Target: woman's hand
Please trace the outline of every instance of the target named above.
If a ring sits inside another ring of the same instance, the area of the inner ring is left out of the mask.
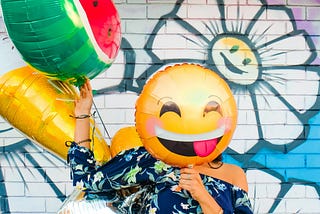
[[[186,190],[191,194],[192,198],[198,201],[201,201],[202,198],[208,194],[207,190],[206,190],[199,173],[194,169],[192,168],[181,168],[180,171],[181,175],[179,183],[179,187]]]
[[[83,86],[80,89],[80,95],[79,99],[75,100],[75,109],[74,116],[84,115],[85,114],[89,115],[92,107],[93,100],[92,89],[89,79],[87,79]]]
[[[179,187],[188,191],[191,195],[194,200],[198,201],[201,207],[204,214],[220,213],[224,213],[222,209],[215,200],[209,193],[206,189],[203,183],[199,173],[198,171],[192,168],[183,168],[179,170],[181,175],[179,183]]]

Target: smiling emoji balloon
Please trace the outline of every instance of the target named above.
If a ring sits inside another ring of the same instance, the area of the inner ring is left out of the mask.
[[[203,163],[212,161],[226,149],[229,144],[236,126],[237,118],[237,110],[235,101],[232,93],[226,82],[214,72],[199,65],[191,64],[178,64],[166,68],[156,73],[145,85],[136,103],[136,127],[144,146],[150,154],[168,164],[173,166],[184,167],[191,165],[199,165]]]

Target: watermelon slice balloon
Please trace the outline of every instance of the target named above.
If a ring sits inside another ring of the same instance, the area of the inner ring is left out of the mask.
[[[41,71],[46,74],[49,78],[61,80],[78,86],[82,84],[85,78],[93,78],[110,67],[116,56],[120,47],[121,37],[120,19],[116,8],[112,0],[25,0],[21,1],[1,0],[4,21],[10,38],[26,62],[36,69]]]

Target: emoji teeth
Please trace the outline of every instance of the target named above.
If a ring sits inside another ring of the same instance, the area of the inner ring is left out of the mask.
[[[215,130],[209,132],[198,134],[181,134],[168,131],[158,126],[155,127],[155,133],[157,137],[164,139],[173,141],[186,142],[206,141],[209,141],[215,138],[217,138],[222,137],[226,129],[224,125],[222,125],[222,126]]]
[[[200,157],[205,157],[212,153],[216,147],[217,143],[218,143],[218,139],[212,139],[210,140],[196,141],[193,143],[193,147],[196,154]]]

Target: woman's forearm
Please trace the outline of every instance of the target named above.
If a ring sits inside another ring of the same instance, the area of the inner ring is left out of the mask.
[[[80,91],[80,98],[75,100],[75,107],[74,111],[75,125],[74,137],[74,141],[80,146],[86,147],[90,149],[90,141],[93,139],[90,139],[90,113],[92,105],[93,99],[92,90],[91,85],[89,80],[87,79],[85,83],[81,88]]]
[[[90,137],[90,118],[88,117],[89,118],[77,119],[76,118],[75,124],[74,141],[80,145],[78,146],[82,146],[90,149],[90,140],[92,140]]]
[[[198,201],[201,207],[204,214],[222,214],[223,212],[222,208],[221,208],[212,196],[206,191],[202,194],[201,200],[200,198]]]

